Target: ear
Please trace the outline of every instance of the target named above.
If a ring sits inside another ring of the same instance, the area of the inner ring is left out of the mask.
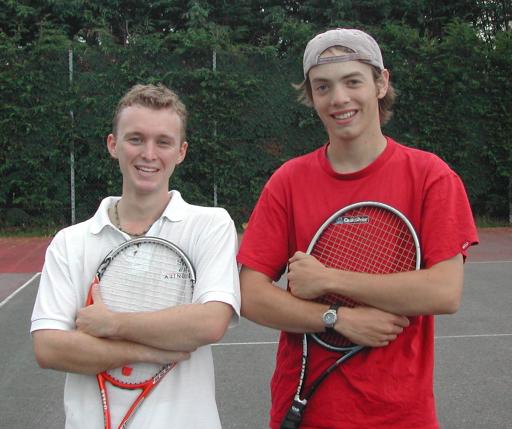
[[[179,150],[179,154],[178,159],[176,164],[178,165],[182,163],[186,156],[186,155],[188,148],[188,142],[185,141],[181,143]]]
[[[109,134],[107,138],[107,148],[112,158],[117,159],[117,144],[115,136],[113,134]]]
[[[387,93],[389,86],[389,79],[390,75],[388,70],[387,69],[383,69],[381,73],[381,77],[377,80],[377,97],[380,99],[384,98]]]

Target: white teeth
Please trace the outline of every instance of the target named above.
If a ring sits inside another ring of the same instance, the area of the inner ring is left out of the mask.
[[[138,167],[136,168],[141,171],[150,173],[155,172],[158,170],[154,168]]]
[[[355,115],[355,111],[350,111],[352,112],[348,112],[338,115],[334,115],[334,118],[337,119],[341,120],[343,119],[347,119]]]

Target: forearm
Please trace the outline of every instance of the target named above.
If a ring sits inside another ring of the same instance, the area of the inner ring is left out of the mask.
[[[426,314],[446,314],[455,313],[460,305],[463,283],[463,273],[462,256],[458,255],[451,259],[440,263],[428,269],[416,271],[384,275],[376,275],[339,271],[331,269],[326,270],[326,293],[335,293],[352,298],[356,301],[392,313],[410,316]]]
[[[242,301],[241,312],[244,317],[257,323],[271,328],[295,333],[318,332],[325,330],[320,317],[328,309],[327,305],[297,298],[286,291],[272,284],[271,279],[258,272],[242,267],[240,275],[240,281]]]
[[[43,368],[52,369],[62,371],[93,375],[106,370],[140,362],[150,362],[163,364],[188,358],[188,353],[164,351],[127,341],[97,338],[79,331],[41,330],[33,333],[33,346],[37,362]]]
[[[203,304],[191,304],[178,306],[159,311],[140,313],[117,313],[113,336],[155,347],[168,350],[175,350],[192,351],[201,346],[217,342],[223,337],[227,329],[233,313],[232,307],[225,303],[213,301]]]
[[[294,333],[301,333],[320,332],[326,330],[321,316],[330,306],[311,301],[295,298],[292,294],[273,285],[270,278],[261,273],[243,267],[240,274],[242,293],[242,315],[255,322],[272,328]],[[369,307],[358,307],[356,308],[345,308],[338,310],[338,320],[334,328],[340,333],[355,343],[375,347],[384,346],[396,338],[409,323],[407,318]]]

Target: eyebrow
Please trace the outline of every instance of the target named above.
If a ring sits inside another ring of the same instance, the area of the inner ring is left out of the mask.
[[[143,137],[145,133],[138,131],[130,131],[124,134],[125,138],[136,137]],[[166,139],[174,141],[179,140],[174,137],[174,136],[166,134],[160,134],[156,136],[156,138],[161,139]]]
[[[364,74],[362,72],[356,71],[355,71],[342,76],[341,80],[349,79],[355,77],[357,77],[364,78]],[[320,76],[311,80],[311,83],[326,82],[333,80],[328,78],[322,77]]]

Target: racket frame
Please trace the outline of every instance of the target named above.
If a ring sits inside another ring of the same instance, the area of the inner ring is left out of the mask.
[[[174,362],[163,366],[152,378],[142,382],[129,384],[124,383],[113,377],[106,370],[96,375],[101,397],[104,420],[104,429],[112,429],[111,417],[109,405],[109,396],[106,387],[107,380],[113,386],[119,388],[129,390],[142,390],[123,417],[117,429],[126,429],[130,420],[146,398],[159,383],[167,373],[171,371],[177,364]],[[136,245],[146,243],[153,243],[169,247],[172,251],[178,255],[185,264],[190,274],[191,289],[193,290],[196,280],[196,275],[195,270],[187,255],[177,246],[173,243],[167,240],[157,237],[147,236],[130,239],[124,242],[107,254],[99,266],[93,283],[90,287],[86,306],[93,303],[91,290],[93,285],[99,284],[101,279],[111,262],[116,256],[127,248]]]
[[[415,230],[411,222],[398,210],[391,206],[384,203],[372,201],[364,201],[349,205],[333,213],[319,228],[312,239],[307,249],[306,253],[311,254],[317,241],[324,231],[330,225],[345,213],[363,207],[374,207],[386,210],[394,214],[402,221],[403,221],[412,237],[416,254],[415,270],[419,270],[421,265],[421,250],[419,240]],[[321,337],[316,333],[310,333],[309,336],[321,346],[333,351],[344,352],[349,352],[355,347],[353,345],[338,347],[323,341]]]
[[[304,410],[309,400],[319,386],[340,364],[354,356],[366,347],[361,345],[353,344],[346,346],[334,346],[324,341],[315,333],[304,333],[303,338],[301,369],[298,387],[291,406],[282,422],[280,429],[298,429],[302,420]],[[317,241],[328,226],[345,213],[363,207],[375,207],[389,211],[403,221],[412,237],[416,254],[415,270],[419,270],[421,265],[421,250],[419,240],[415,230],[411,222],[398,210],[391,206],[384,203],[372,201],[363,201],[346,206],[332,214],[319,228],[311,240],[306,252],[307,254],[311,254]],[[329,350],[344,353],[333,363],[318,377],[313,382],[309,390],[304,397],[301,397],[306,377],[308,354],[308,336],[321,346]]]

